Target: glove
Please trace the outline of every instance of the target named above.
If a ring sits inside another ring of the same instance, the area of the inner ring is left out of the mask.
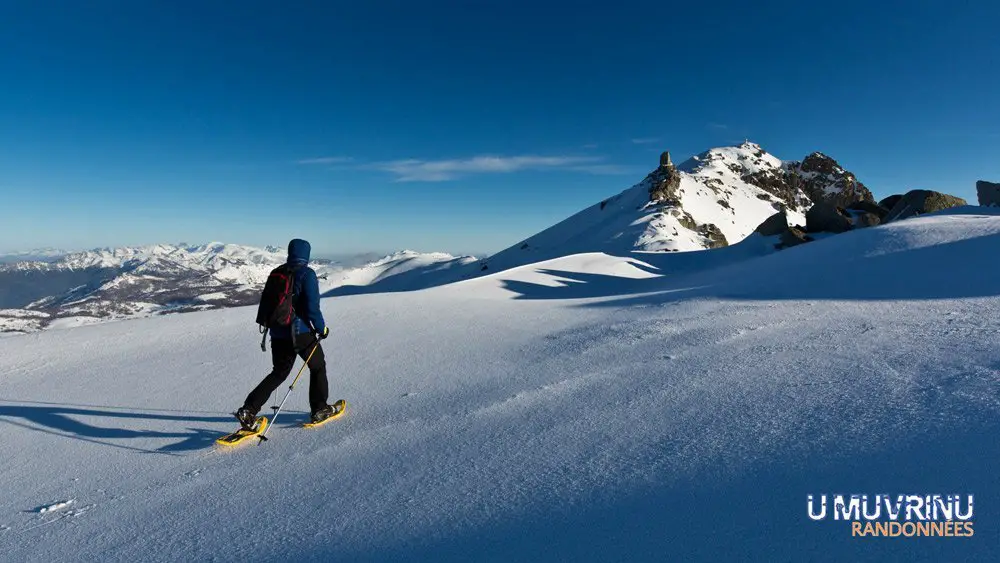
[[[318,339],[322,340],[327,338],[330,334],[329,327],[324,327],[323,331],[320,332],[316,335]]]

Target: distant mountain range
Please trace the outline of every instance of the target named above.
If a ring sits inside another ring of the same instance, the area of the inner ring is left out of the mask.
[[[736,146],[710,149],[675,167],[666,151],[661,155],[659,165],[640,182],[486,259],[404,251],[349,267],[337,261],[314,261],[325,296],[382,291],[403,291],[436,286],[571,254],[595,252],[622,255],[637,251],[654,252],[693,251],[716,248],[739,242],[776,212],[783,211],[791,223],[805,224],[805,211],[820,201],[842,206],[859,200],[872,201],[872,192],[833,159],[816,151],[800,161],[782,161],[750,141]],[[6,256],[0,265],[0,332],[28,332],[46,328],[152,315],[254,304],[270,269],[285,261],[285,249],[214,243],[203,245],[157,245],[67,253],[50,249]]]
[[[258,248],[233,244],[211,243],[198,246],[168,244],[95,250],[67,254],[47,260],[28,260],[0,264],[0,332],[29,332],[51,327],[71,326],[102,321],[255,304],[269,272],[286,260],[285,250],[274,247]],[[342,285],[372,283],[389,276],[399,276],[415,268],[438,263],[467,264],[476,258],[458,258],[445,254],[426,254],[404,251],[352,268],[330,261],[318,260],[311,263],[320,278],[321,290],[326,291]]]
[[[41,249],[35,249],[27,251],[16,252],[5,254],[0,254],[0,264],[29,261],[50,261],[55,260],[70,253],[67,251],[50,248],[43,248]]]

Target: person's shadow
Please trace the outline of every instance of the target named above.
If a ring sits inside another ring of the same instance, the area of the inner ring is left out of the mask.
[[[123,426],[99,426],[82,422],[79,417],[92,417],[170,422],[199,423],[236,422],[232,417],[192,415],[184,412],[159,409],[143,409],[98,405],[80,405],[23,401],[12,401],[0,399],[0,421],[28,429],[99,444],[150,453],[174,454],[210,447],[220,435],[219,429],[188,427],[181,430],[136,430]],[[156,449],[149,449],[109,441],[135,438],[156,439],[179,439]]]

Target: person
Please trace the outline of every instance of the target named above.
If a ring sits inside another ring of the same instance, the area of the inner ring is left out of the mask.
[[[310,374],[309,395],[312,422],[319,422],[337,413],[328,402],[328,385],[324,352],[318,341],[329,337],[329,328],[326,324],[321,311],[318,281],[315,271],[308,266],[312,246],[303,239],[294,239],[289,243],[287,263],[293,273],[293,306],[295,317],[289,326],[270,328],[273,370],[248,394],[243,406],[234,414],[245,429],[252,429],[261,408],[271,395],[288,377],[293,367],[297,356],[307,359]]]

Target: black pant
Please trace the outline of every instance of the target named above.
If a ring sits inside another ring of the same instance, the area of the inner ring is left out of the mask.
[[[244,406],[254,412],[258,412],[272,394],[288,377],[293,367],[297,355],[306,360],[315,345],[316,349],[308,363],[310,374],[309,399],[312,412],[326,405],[328,397],[328,384],[324,352],[314,336],[310,335],[295,341],[302,347],[296,348],[292,340],[272,339],[271,344],[273,371],[260,382],[247,397]]]

